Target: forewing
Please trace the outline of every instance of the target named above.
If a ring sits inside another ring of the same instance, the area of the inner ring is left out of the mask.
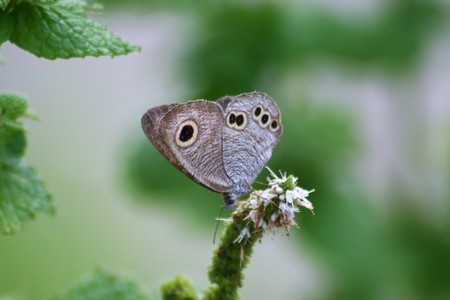
[[[185,104],[160,106],[149,110],[143,118],[143,127],[148,137],[156,147],[172,164],[189,177],[198,183],[214,191],[223,193],[228,191],[232,183],[226,172],[223,164],[222,139],[223,113],[221,109],[217,104],[205,101],[193,101]],[[185,143],[186,135],[183,130],[186,126],[192,127],[186,132],[192,135]],[[144,128],[151,128],[149,131]]]

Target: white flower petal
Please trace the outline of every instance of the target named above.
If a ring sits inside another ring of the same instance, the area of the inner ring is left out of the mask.
[[[294,200],[298,198],[296,193],[293,191],[287,190],[285,196],[286,194],[286,203],[290,204],[292,205]]]
[[[295,193],[297,198],[304,198],[309,196],[310,192],[299,187],[296,187],[293,192]]]
[[[273,213],[271,216],[271,220],[274,221],[278,218],[278,214],[277,213]]]
[[[248,228],[246,227],[244,227],[237,238],[234,241],[234,243],[239,242],[237,243],[242,243],[240,242],[244,239],[248,240],[246,239],[250,238],[250,232]]]
[[[255,191],[251,193],[247,202],[239,207],[241,213],[245,212],[244,220],[246,221],[248,226],[252,226],[256,229],[263,229],[258,235],[259,237],[263,232],[276,230],[280,227],[287,229],[296,224],[294,219],[296,213],[300,212],[300,207],[304,207],[313,211],[313,204],[307,198],[314,190],[309,191],[297,186],[291,190],[285,190],[286,185],[292,186],[297,184],[297,178],[291,175],[287,176],[285,172],[278,175],[268,168],[270,175],[267,179],[269,185],[268,189]],[[248,228],[246,226],[239,234],[235,241],[239,243],[247,239],[251,236]]]
[[[314,209],[312,203],[308,200],[306,198],[302,198],[301,200],[300,198],[299,205],[304,207],[310,210],[313,210]]]
[[[275,188],[275,192],[278,194],[282,194],[284,191],[282,188],[277,185]]]

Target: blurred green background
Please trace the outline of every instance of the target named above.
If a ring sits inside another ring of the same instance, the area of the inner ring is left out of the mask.
[[[180,1],[135,0],[131,1],[105,1],[106,13],[94,16],[126,39],[142,46],[142,52],[114,58],[59,60],[53,62],[36,58],[6,42],[1,50],[4,65],[0,69],[1,92],[17,90],[29,96],[31,108],[43,119],[40,123],[29,122],[29,143],[27,160],[35,166],[53,194],[57,210],[55,217],[40,216],[25,232],[0,238],[0,297],[6,295],[19,299],[47,299],[62,292],[97,267],[135,278],[154,299],[158,299],[160,284],[180,274],[190,278],[199,290],[208,286],[206,271],[214,247],[212,240],[215,223],[222,202],[221,195],[206,190],[186,178],[166,161],[146,139],[140,128],[140,118],[148,108],[160,104],[202,98],[211,99],[256,90],[266,92],[276,100],[283,114],[284,135],[268,165],[298,176],[301,187],[316,190],[310,197],[315,206],[316,215],[304,212],[297,218],[302,230],[293,230],[290,238],[269,235],[255,249],[241,293],[243,299],[450,299],[450,21],[450,4],[445,1],[420,0],[364,1],[238,1]],[[263,170],[259,180],[263,181],[268,174]]]

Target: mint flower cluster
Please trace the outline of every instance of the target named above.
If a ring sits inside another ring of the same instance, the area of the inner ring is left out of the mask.
[[[268,169],[272,177],[267,178],[268,184],[268,188],[264,190],[258,190],[251,193],[249,199],[240,203],[238,207],[233,213],[232,217],[238,216],[242,218],[245,225],[240,231],[240,233],[234,242],[237,243],[244,243],[249,240],[252,234],[255,234],[260,240],[265,232],[274,232],[280,228],[284,228],[288,234],[292,226],[297,226],[295,219],[295,214],[300,212],[300,208],[303,207],[313,212],[313,205],[307,198],[314,190],[309,191],[297,186],[298,178],[292,175],[287,176],[286,173],[280,173],[280,178],[272,171]]]

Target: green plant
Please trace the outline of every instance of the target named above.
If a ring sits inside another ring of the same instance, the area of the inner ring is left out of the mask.
[[[0,232],[4,234],[10,234],[22,229],[24,223],[35,216],[39,212],[53,213],[54,208],[50,195],[41,179],[37,175],[33,168],[25,163],[21,159],[25,153],[26,145],[25,129],[22,123],[18,119],[21,117],[35,117],[27,111],[28,103],[24,97],[14,94],[2,94],[0,97]]]
[[[165,300],[185,299],[226,300],[234,300],[239,299],[238,289],[242,287],[244,278],[243,271],[249,263],[256,242],[261,240],[265,233],[284,229],[288,235],[291,227],[297,225],[294,219],[296,213],[300,212],[300,206],[313,211],[313,206],[307,199],[311,191],[307,191],[297,186],[297,178],[291,175],[281,174],[280,178],[271,171],[272,178],[268,178],[268,189],[253,191],[247,200],[239,202],[238,206],[233,212],[230,219],[226,220],[227,224],[219,245],[214,253],[208,274],[212,285],[204,291],[203,297],[197,296],[190,282],[186,279],[180,276],[171,281],[164,284],[162,288],[162,293]]]
[[[130,280],[121,278],[101,270],[97,270],[94,274],[77,285],[62,295],[56,298],[59,300],[76,300],[80,299],[89,300],[107,300],[111,299],[120,300],[143,300],[148,298],[139,288],[136,283]]]
[[[124,55],[140,48],[130,44],[115,35],[104,26],[87,18],[86,13],[94,8],[99,9],[96,5],[89,6],[86,2],[77,0],[1,0],[0,5],[0,46],[8,40],[23,49],[39,57],[50,59],[62,58],[66,59],[78,57],[110,55],[109,56]],[[50,194],[42,181],[32,167],[21,161],[26,149],[26,142],[25,129],[19,118],[33,116],[27,112],[28,103],[24,97],[16,94],[0,94],[0,179],[0,234],[10,234],[21,230],[29,219],[34,218],[38,212],[53,213],[54,209]]]
[[[59,58],[65,59],[90,56],[112,56],[123,55],[140,49],[132,45],[115,35],[104,26],[87,18],[86,13],[91,10],[100,8],[95,5],[89,6],[86,2],[77,0],[0,0],[0,47],[6,40],[39,57],[53,60]],[[28,111],[28,102],[24,96],[12,93],[2,93],[0,97],[0,234],[13,234],[23,229],[27,221],[33,218],[40,212],[53,213],[55,209],[51,196],[44,183],[33,168],[22,160],[27,146],[25,126],[19,119],[25,116],[37,121],[37,117]],[[144,299],[143,295],[137,289],[134,283],[111,276],[99,271],[91,280],[70,291],[59,299]]]

